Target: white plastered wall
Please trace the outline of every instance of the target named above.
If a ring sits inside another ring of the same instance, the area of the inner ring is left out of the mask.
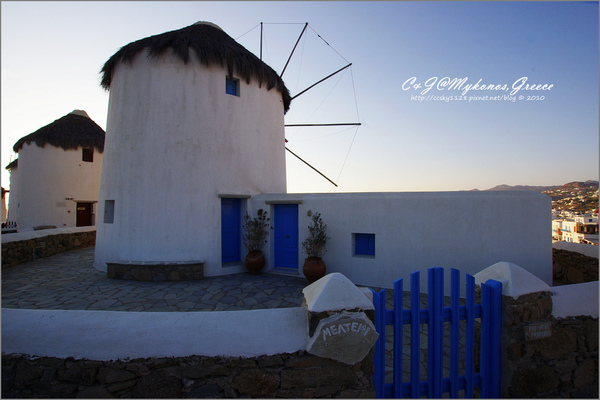
[[[307,227],[310,222],[307,211],[320,212],[331,239],[327,247],[328,251],[323,258],[327,266],[327,273],[340,272],[356,284],[392,288],[394,280],[404,277],[404,287],[408,289],[412,271],[421,271],[421,290],[427,292],[427,269],[431,267],[444,267],[446,271],[446,290],[449,290],[450,268],[458,268],[462,273],[464,286],[464,273],[474,274],[500,261],[507,261],[517,264],[551,285],[552,279],[551,201],[548,196],[533,192],[425,192],[417,193],[276,194],[255,196],[252,200],[252,208],[271,207],[274,202],[297,201],[299,212],[299,272],[301,276],[305,255],[300,244],[308,235]],[[353,256],[352,233],[375,233],[375,257]],[[270,240],[267,270],[270,266],[269,261],[273,259],[273,248]]]
[[[19,231],[28,230],[40,225],[53,225],[59,227],[76,227],[76,202],[89,202],[93,203],[98,201],[102,161],[102,154],[94,148],[93,162],[82,162],[82,148],[66,150],[47,144],[42,148],[33,143],[25,143],[19,151],[19,165],[11,175],[11,193],[9,207],[9,219],[17,222]]]
[[[221,264],[220,196],[239,195],[286,191],[283,108],[281,93],[252,81],[248,84],[240,79],[240,96],[225,93],[226,69],[219,67],[205,67],[191,53],[192,59],[187,65],[169,53],[150,62],[142,52],[135,57],[132,64],[118,64],[111,81],[104,164],[100,193],[95,260],[95,267],[105,271],[107,262],[115,260],[144,261],[177,261],[204,260],[205,276],[241,271],[241,268],[223,268]],[[103,223],[105,200],[115,200],[114,223]]]

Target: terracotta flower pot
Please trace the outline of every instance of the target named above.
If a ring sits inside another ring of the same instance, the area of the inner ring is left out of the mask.
[[[245,264],[250,274],[254,275],[258,275],[265,264],[265,258],[261,250],[256,250],[248,253],[245,259]]]
[[[303,270],[304,274],[308,280],[308,281],[312,283],[326,275],[326,265],[320,257],[307,257],[303,266]]]

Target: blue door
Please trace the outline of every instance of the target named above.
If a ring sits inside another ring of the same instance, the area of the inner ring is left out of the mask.
[[[298,268],[298,204],[276,204],[274,207],[274,267],[296,269]]]
[[[241,235],[241,223],[240,200],[239,198],[221,198],[221,223],[222,245],[222,263],[233,262],[241,261],[240,253]]]

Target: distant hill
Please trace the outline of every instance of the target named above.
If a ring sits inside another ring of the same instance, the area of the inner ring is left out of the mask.
[[[599,182],[594,180],[587,180],[589,181],[582,182],[576,181],[564,184],[565,185],[545,186],[533,186],[523,185],[511,186],[504,184],[496,186],[486,190],[489,191],[530,191],[543,192],[553,190],[568,190],[579,189],[598,188]]]
[[[511,186],[504,184],[485,190],[488,191],[533,191],[540,192],[555,189],[560,186],[535,186],[521,185]]]
[[[578,212],[588,212],[592,210],[598,209],[598,188],[599,182],[594,180],[590,180],[583,182],[575,181],[559,186],[524,186],[520,185],[514,186],[504,185],[506,184],[495,186],[487,191],[532,191],[544,193],[552,199],[552,206],[553,210],[566,210]]]

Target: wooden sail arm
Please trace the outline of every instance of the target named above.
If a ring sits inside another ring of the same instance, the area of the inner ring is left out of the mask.
[[[297,158],[315,171],[324,178],[331,183],[336,187],[338,187],[338,185],[331,180],[319,171],[314,167],[297,155],[288,148],[286,146],[285,149]]]
[[[352,65],[352,63],[349,63],[349,64],[324,78],[305,89],[291,98],[291,100],[292,100],[304,93],[310,89],[326,80],[340,72],[346,69]]]
[[[299,37],[296,42],[288,59],[280,75],[280,77],[282,77],[291,59],[298,44],[306,29],[308,25],[308,23],[305,23],[305,25]]]
[[[332,126],[361,126],[361,123],[356,122],[358,123],[329,123],[309,124],[287,124],[283,126],[287,127],[311,127]]]

